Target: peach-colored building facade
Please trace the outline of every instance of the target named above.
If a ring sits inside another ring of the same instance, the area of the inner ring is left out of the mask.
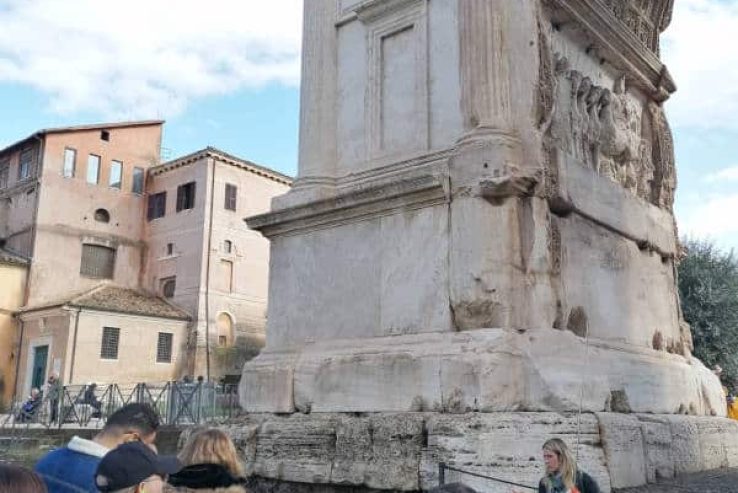
[[[17,394],[25,393],[52,372],[59,373],[64,383],[153,381],[175,379],[187,374],[217,377],[239,373],[242,361],[258,352],[264,340],[268,254],[268,241],[243,226],[243,217],[268,210],[271,197],[285,192],[290,183],[289,177],[210,148],[167,163],[159,164],[163,121],[144,121],[43,130],[0,151],[0,247],[30,260],[17,319],[12,353],[17,371],[14,387]]]

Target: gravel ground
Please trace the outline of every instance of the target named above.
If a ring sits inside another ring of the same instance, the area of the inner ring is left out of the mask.
[[[669,480],[663,480],[658,484],[654,484],[642,487],[617,490],[617,493],[738,493],[738,469],[724,469],[720,470],[682,476]]]

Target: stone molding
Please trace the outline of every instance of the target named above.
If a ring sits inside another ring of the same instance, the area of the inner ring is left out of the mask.
[[[443,177],[432,175],[421,175],[416,177],[406,178],[384,184],[372,186],[339,194],[334,197],[284,209],[246,219],[249,228],[257,230],[269,238],[344,224],[382,215],[392,214],[398,210],[418,209],[448,202],[446,189]]]
[[[564,16],[574,20],[591,36],[598,48],[608,55],[608,60],[614,65],[629,74],[635,83],[656,101],[661,102],[667,99],[676,90],[676,86],[666,67],[654,52],[647,48],[639,38],[600,0],[546,0],[551,6],[560,8]],[[562,15],[557,12],[553,15],[554,21],[563,21]]]

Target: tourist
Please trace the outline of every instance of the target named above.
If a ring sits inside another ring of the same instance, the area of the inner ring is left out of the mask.
[[[4,464],[0,463],[0,493],[47,493],[47,489],[44,483],[39,476],[32,471],[25,468],[8,464]]]
[[[64,447],[50,452],[40,459],[35,469],[45,481],[50,493],[97,492],[94,480],[94,473],[101,459],[112,449],[123,443],[134,441],[140,441],[146,444],[153,444],[159,424],[159,419],[155,411],[149,406],[145,404],[132,403],[122,407],[111,415],[102,430],[90,441],[76,436]]]
[[[95,472],[94,481],[100,492],[107,493],[163,493],[167,476],[180,470],[182,466],[178,459],[173,456],[160,456],[155,453],[152,448],[140,442],[125,443],[110,451],[100,462]]]
[[[599,487],[595,480],[587,473],[578,469],[576,462],[565,442],[556,437],[545,442],[543,446],[543,455],[545,466],[545,476],[541,479],[538,489],[539,493],[600,493]]]
[[[29,396],[22,406],[16,418],[18,421],[24,422],[33,421],[39,408],[41,407],[42,401],[42,394],[38,388],[32,388]]]
[[[49,402],[50,418],[50,423],[56,423],[58,416],[59,402],[61,391],[61,385],[59,381],[58,374],[52,372],[49,376],[47,383],[47,389],[46,394]]]
[[[168,482],[174,489],[164,491],[210,493],[246,493],[245,486],[244,471],[239,459],[234,445],[230,438],[222,431],[215,429],[208,429],[194,433],[188,440],[180,453],[179,458],[185,466],[182,470],[170,477]]]
[[[91,417],[94,418],[99,418],[102,416],[101,412],[101,408],[102,404],[97,398],[95,393],[97,388],[97,383],[91,382],[86,386],[85,390],[81,399],[81,403],[90,406],[93,410]]]

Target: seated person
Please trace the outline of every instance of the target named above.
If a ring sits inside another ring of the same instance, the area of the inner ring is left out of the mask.
[[[42,401],[42,394],[38,388],[32,388],[30,395],[26,401],[22,406],[21,409],[16,418],[23,422],[32,421],[41,405]]]

